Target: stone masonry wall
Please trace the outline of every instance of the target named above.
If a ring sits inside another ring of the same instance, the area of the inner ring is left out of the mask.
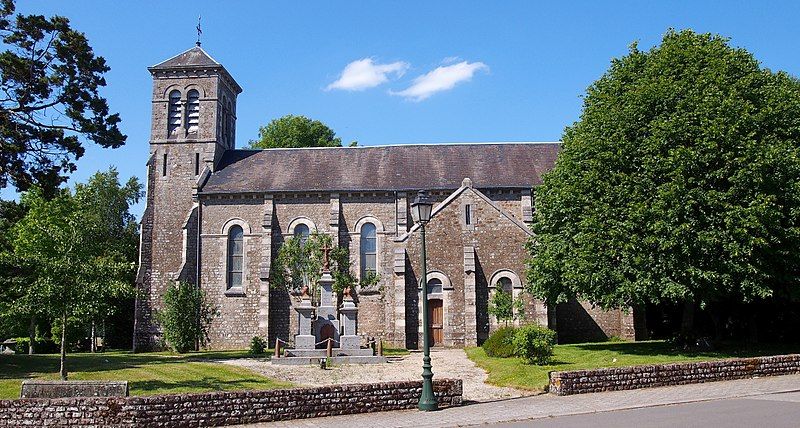
[[[105,426],[128,427],[196,427],[219,426],[373,412],[416,408],[421,392],[421,380],[385,383],[344,385],[310,388],[255,391],[220,392],[142,397],[110,398],[26,399],[0,401],[0,427],[35,426]],[[462,405],[462,380],[443,379],[434,381],[434,392],[441,408]]]
[[[209,327],[209,341],[207,345],[209,349],[247,349],[253,336],[267,337],[267,331],[259,329],[259,316],[260,292],[268,285],[260,280],[259,269],[262,253],[262,229],[261,225],[264,213],[264,201],[262,197],[245,197],[240,195],[235,197],[225,197],[210,199],[204,198],[201,214],[202,218],[202,250],[200,286],[205,292],[209,300],[218,311],[218,316],[213,319]],[[234,222],[244,229],[244,267],[245,276],[241,291],[228,290],[227,277],[227,253],[228,237],[226,231]]]
[[[661,365],[653,365],[574,371],[550,372],[549,392],[558,395],[567,395],[617,390],[625,390],[654,387],[750,378],[755,377],[796,374],[800,373],[800,354],[723,360],[706,362],[680,363]]]

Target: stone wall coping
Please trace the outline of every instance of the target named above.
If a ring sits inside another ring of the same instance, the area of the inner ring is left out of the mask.
[[[632,371],[651,371],[653,370],[666,371],[682,369],[700,364],[706,364],[713,363],[717,365],[724,365],[730,363],[756,363],[771,359],[796,359],[800,360],[800,354],[782,354],[778,355],[755,357],[736,357],[712,360],[703,360],[656,364],[651,364],[611,367],[607,367],[592,369],[571,370],[559,371],[549,371],[549,377],[557,376],[563,379],[582,377],[589,375],[629,373]]]
[[[796,374],[800,373],[800,353],[768,356],[736,358],[731,358],[716,360],[679,362],[674,363],[616,367],[569,371],[550,371],[549,376],[549,392],[558,395],[566,395],[607,391],[678,385],[769,376]]]

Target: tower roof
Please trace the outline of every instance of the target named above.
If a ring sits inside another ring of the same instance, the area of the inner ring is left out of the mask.
[[[200,46],[195,46],[183,52],[149,68],[150,69],[178,68],[204,66],[204,67],[213,66],[222,67],[221,64],[214,59],[204,50]]]
[[[147,68],[153,74],[165,71],[181,71],[201,69],[212,70],[218,70],[232,81],[236,89],[241,93],[241,88],[235,81],[227,70],[204,50],[199,46],[195,46],[162,62]]]

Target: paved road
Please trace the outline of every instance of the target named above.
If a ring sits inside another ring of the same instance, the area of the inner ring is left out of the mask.
[[[743,424],[755,423],[758,428],[777,426],[786,421],[799,421],[791,426],[800,427],[800,415],[797,410],[800,387],[800,374],[752,379],[625,391],[619,391],[561,397],[550,394],[474,404],[432,412],[400,411],[306,419],[249,425],[250,428],[293,427],[408,427],[412,428],[487,425],[510,423],[514,426],[541,426],[545,423],[559,423],[570,426],[591,421],[590,426],[606,423],[598,426],[624,426],[625,419],[635,426],[696,426],[711,427],[731,425],[724,422],[701,422],[697,416],[704,415],[711,417],[729,416]],[[657,415],[675,418],[662,425],[644,425],[659,422]]]
[[[639,428],[682,427],[749,427],[792,428],[800,426],[800,392],[790,392],[764,395],[746,398],[736,398],[624,410],[536,419],[509,423],[489,424],[488,426],[503,428],[535,428],[544,427],[551,428],[574,427],[610,428],[633,427]]]

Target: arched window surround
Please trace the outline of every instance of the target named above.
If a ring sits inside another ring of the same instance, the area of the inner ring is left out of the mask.
[[[363,264],[362,259],[361,236],[362,230],[366,224],[372,224],[375,228],[375,270],[378,275],[381,275],[382,267],[383,236],[386,232],[383,223],[376,217],[369,215],[360,218],[356,223],[353,234],[351,232],[351,257],[355,259],[353,265],[357,267],[356,272],[357,278],[360,280],[363,274],[362,269]]]
[[[300,217],[296,217],[291,220],[287,229],[287,237],[294,237],[295,229],[298,225],[302,224],[306,225],[309,229],[309,233],[312,234],[318,231],[318,230],[315,224],[311,219],[307,217],[302,216]]]
[[[443,346],[452,346],[453,342],[453,326],[449,319],[449,308],[454,288],[451,281],[447,275],[441,271],[437,270],[430,270],[427,274],[427,280],[429,284],[433,280],[437,280],[441,282],[442,288],[442,293],[428,293],[428,300],[438,299],[442,299],[443,325]],[[424,336],[422,317],[422,281],[420,277],[418,285],[418,327],[418,335],[420,347]]]
[[[491,275],[489,283],[489,291],[490,295],[495,292],[496,288],[500,283],[503,278],[507,278],[511,281],[512,291],[512,299],[515,301],[521,297],[523,286],[519,277],[516,273],[508,269],[499,269]],[[494,317],[490,317],[490,325],[496,326],[497,322]],[[514,325],[519,325],[519,319],[514,320]],[[514,314],[517,315],[517,308],[513,307]]]
[[[249,259],[247,254],[252,232],[250,225],[245,221],[239,218],[234,218],[227,221],[223,226],[221,232],[220,245],[221,249],[220,253],[222,257],[221,264],[224,268],[224,277],[222,287],[226,296],[243,296],[246,294],[249,275]],[[230,263],[232,259],[230,242],[231,232],[236,227],[242,228],[242,242],[241,265],[242,278],[240,286],[232,286],[230,277],[231,267]]]

